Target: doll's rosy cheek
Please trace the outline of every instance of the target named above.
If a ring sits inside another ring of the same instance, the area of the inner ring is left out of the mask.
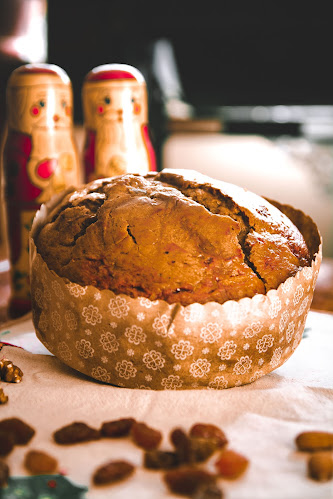
[[[97,110],[96,108],[97,114],[103,114],[104,112],[104,107],[102,106],[97,106]]]
[[[40,112],[40,108],[37,106],[33,106],[30,108],[30,112],[32,116],[38,116]]]

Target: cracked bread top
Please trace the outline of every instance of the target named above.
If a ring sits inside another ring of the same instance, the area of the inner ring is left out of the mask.
[[[214,301],[221,303],[255,295],[276,288],[289,277],[295,275],[300,268],[310,264],[311,258],[303,236],[293,223],[278,209],[261,197],[234,185],[217,181],[189,170],[164,170],[160,173],[143,176],[129,174],[95,181],[67,195],[51,213],[36,239],[37,249],[49,267],[59,275],[84,286],[89,285],[136,297],[141,296],[152,300],[163,299],[170,303],[178,302],[184,305]]]

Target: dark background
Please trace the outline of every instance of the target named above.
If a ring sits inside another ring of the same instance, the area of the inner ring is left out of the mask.
[[[154,93],[157,101],[159,97],[150,74],[151,45],[159,38],[167,38],[172,42],[186,100],[198,108],[237,105],[316,104],[333,104],[332,51],[332,17],[329,11],[329,2],[269,1],[231,1],[227,2],[206,0],[200,3],[177,0],[162,1],[96,0],[48,0],[49,62],[57,64],[67,71],[72,81],[75,94],[75,120],[82,120],[80,93],[83,79],[86,73],[97,65],[114,62],[130,63],[141,69],[146,77],[149,91]]]

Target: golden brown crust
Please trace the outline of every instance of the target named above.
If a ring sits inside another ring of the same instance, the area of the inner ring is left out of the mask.
[[[152,300],[163,299],[171,303],[178,302],[184,305],[214,301],[221,303],[266,292],[296,273],[301,267],[309,264],[310,257],[302,235],[289,219],[267,201],[243,189],[187,171],[165,171],[145,177],[130,174],[96,181],[66,196],[60,205],[53,212],[37,238],[37,248],[49,267],[61,276],[83,285],[93,285],[100,289],[110,289],[117,293],[124,293],[133,297],[142,296]]]

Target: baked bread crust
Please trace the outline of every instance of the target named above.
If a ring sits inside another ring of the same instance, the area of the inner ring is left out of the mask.
[[[156,174],[149,174],[145,177],[131,174],[95,181],[67,195],[52,212],[36,239],[37,249],[49,267],[59,275],[84,286],[90,285],[135,297],[141,296],[153,300],[160,299],[184,305],[214,301],[221,303],[255,295],[276,288],[289,277],[294,276],[301,267],[309,265],[311,258],[303,236],[291,221],[277,208],[263,198],[234,185],[217,181],[189,170],[165,170]]]

